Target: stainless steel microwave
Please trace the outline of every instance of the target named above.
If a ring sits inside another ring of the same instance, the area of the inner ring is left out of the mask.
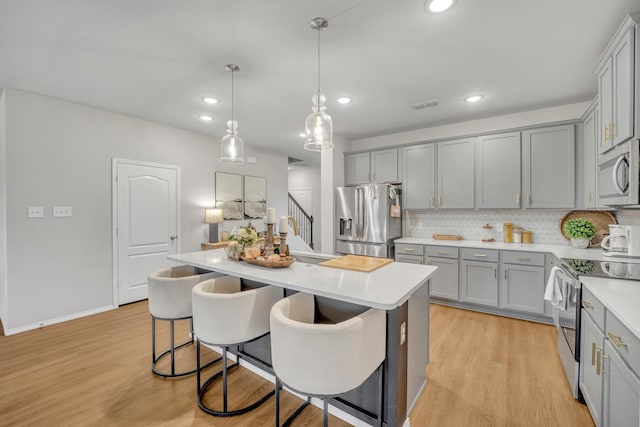
[[[598,195],[600,204],[608,206],[626,206],[639,205],[640,185],[640,140],[629,140],[600,155],[598,163],[598,184],[599,188]]]

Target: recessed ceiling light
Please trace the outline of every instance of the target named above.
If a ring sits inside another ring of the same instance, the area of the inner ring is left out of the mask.
[[[210,104],[217,104],[219,101],[217,99],[210,97],[204,97],[203,100],[205,103]]]
[[[346,104],[351,103],[352,99],[349,97],[340,97],[339,99],[338,97],[336,101],[341,104]]]
[[[206,122],[211,121],[213,117],[205,115],[201,115],[200,118],[202,120]]]
[[[475,103],[481,100],[484,97],[481,95],[475,95],[465,98],[465,100],[466,102],[471,103]]]
[[[426,12],[434,14],[443,12],[449,9],[454,5],[456,0],[426,0],[425,4],[425,8]]]

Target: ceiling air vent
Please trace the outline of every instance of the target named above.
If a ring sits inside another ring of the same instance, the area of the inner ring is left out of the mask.
[[[432,100],[426,101],[410,105],[410,108],[414,110],[420,110],[428,108],[435,107],[439,105],[439,101],[438,99],[434,99]]]

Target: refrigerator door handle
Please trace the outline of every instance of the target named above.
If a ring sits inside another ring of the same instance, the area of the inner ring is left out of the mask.
[[[359,195],[360,189],[356,187],[355,192],[355,203],[354,228],[353,237],[356,239],[360,238],[359,237],[360,211],[360,199]]]

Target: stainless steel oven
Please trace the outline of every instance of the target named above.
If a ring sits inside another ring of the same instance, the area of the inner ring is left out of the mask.
[[[598,197],[601,204],[609,206],[623,206],[636,205],[640,204],[639,196],[640,174],[640,166],[639,162],[640,150],[640,140],[629,140],[600,155],[598,163]]]

